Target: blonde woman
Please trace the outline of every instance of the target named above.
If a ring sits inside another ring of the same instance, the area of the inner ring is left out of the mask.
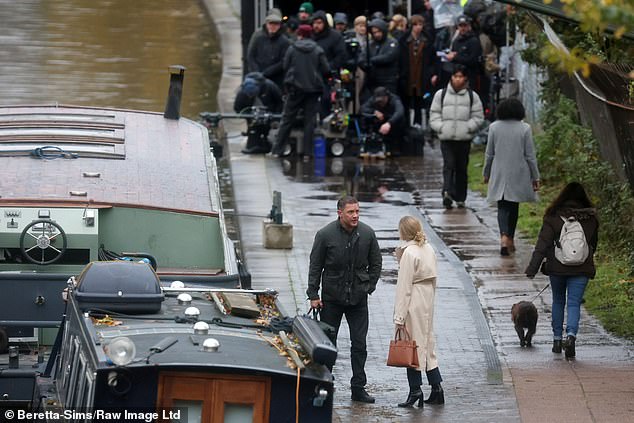
[[[424,402],[430,404],[444,404],[444,394],[441,384],[442,378],[439,370],[435,349],[435,338],[433,330],[433,321],[437,268],[436,253],[427,241],[420,221],[412,216],[404,216],[399,223],[399,233],[402,245],[397,248],[395,253],[399,264],[398,277],[394,310],[394,322],[397,329],[405,327],[412,338],[416,342],[420,368],[407,368],[407,376],[409,387],[409,393],[405,402],[397,404],[401,407],[410,407],[417,402],[418,407],[422,407]],[[432,389],[429,398],[423,402],[422,383],[422,370],[425,370],[428,381]]]
[[[393,36],[397,41],[407,32],[408,26],[408,21],[406,17],[400,14],[394,14],[389,24],[388,30],[389,34]]]

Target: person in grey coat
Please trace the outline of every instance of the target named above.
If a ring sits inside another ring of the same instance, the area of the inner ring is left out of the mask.
[[[336,338],[344,314],[350,330],[351,348],[350,353],[352,368],[351,388],[353,401],[374,403],[375,399],[366,392],[365,387],[367,380],[364,368],[367,357],[366,338],[369,324],[368,305],[368,296],[374,292],[381,272],[382,264],[381,253],[376,236],[371,227],[359,221],[359,206],[357,198],[344,196],[337,203],[337,219],[319,230],[315,236],[310,256],[307,295],[313,309],[320,309],[321,320],[335,327],[335,333],[333,341],[336,346]],[[321,299],[319,294],[321,284]]]
[[[483,170],[484,182],[488,184],[487,201],[492,202],[497,202],[498,212],[498,222],[501,239],[500,255],[507,256],[515,250],[513,239],[517,223],[520,202],[534,202],[537,198],[536,193],[539,189],[540,183],[540,178],[532,135],[531,126],[521,121],[525,116],[525,110],[521,102],[514,98],[503,100],[499,105],[497,111],[497,120],[489,128],[487,145],[485,155],[485,165]]]

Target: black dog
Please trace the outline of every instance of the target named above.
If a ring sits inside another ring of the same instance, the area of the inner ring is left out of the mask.
[[[536,331],[536,327],[538,318],[538,313],[535,306],[532,302],[522,301],[513,305],[511,310],[512,320],[514,322],[514,326],[519,338],[521,347],[528,346],[529,348],[532,344],[532,338]],[[526,334],[523,332],[525,327],[527,330]]]

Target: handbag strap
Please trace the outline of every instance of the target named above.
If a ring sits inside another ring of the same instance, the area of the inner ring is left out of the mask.
[[[403,324],[403,326],[399,326],[396,330],[394,338],[394,340],[410,340],[411,338],[409,333],[406,328]],[[404,331],[404,335],[403,337],[403,333]]]

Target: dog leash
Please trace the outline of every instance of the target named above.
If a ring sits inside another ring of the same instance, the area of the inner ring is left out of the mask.
[[[533,302],[550,286],[550,283],[549,283],[530,301]]]

